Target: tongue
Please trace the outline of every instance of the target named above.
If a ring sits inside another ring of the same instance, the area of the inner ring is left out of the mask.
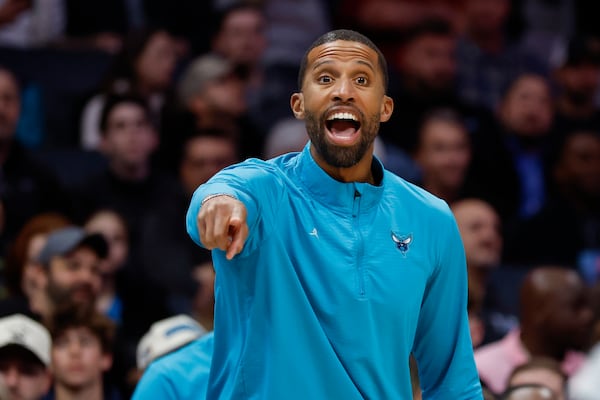
[[[353,135],[356,131],[354,123],[347,121],[334,121],[331,125],[330,130],[333,135],[338,136],[342,136],[349,137]]]

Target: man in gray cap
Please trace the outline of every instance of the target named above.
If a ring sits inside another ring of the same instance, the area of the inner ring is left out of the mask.
[[[38,260],[44,267],[38,272],[42,275],[40,279],[46,288],[46,296],[47,300],[45,309],[41,311],[43,320],[48,320],[55,310],[69,304],[75,304],[84,307],[93,307],[101,286],[101,278],[99,266],[101,260],[107,256],[108,248],[107,243],[101,234],[90,234],[80,227],[70,226],[55,231],[50,234],[45,245],[39,255]]]
[[[0,400],[39,400],[48,392],[51,381],[49,369],[51,340],[49,333],[46,328],[37,322],[21,314],[15,314],[0,319]]]

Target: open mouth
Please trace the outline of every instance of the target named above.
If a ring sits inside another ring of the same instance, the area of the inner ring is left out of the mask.
[[[335,112],[328,117],[326,121],[326,127],[332,137],[335,141],[344,142],[352,140],[360,129],[361,125],[358,118],[355,114],[348,112]]]

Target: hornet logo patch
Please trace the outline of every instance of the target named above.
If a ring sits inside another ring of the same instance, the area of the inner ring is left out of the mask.
[[[391,233],[391,237],[392,239],[403,256],[405,256],[409,249],[409,246],[413,239],[412,233],[406,234],[398,234],[392,231]]]

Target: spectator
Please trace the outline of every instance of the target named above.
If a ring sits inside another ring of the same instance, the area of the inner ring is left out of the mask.
[[[566,400],[566,385],[567,377],[561,369],[560,364],[555,360],[543,357],[533,357],[530,361],[517,367],[512,371],[508,380],[508,391],[512,387],[523,385],[537,384],[547,387],[552,390],[556,400]]]
[[[133,395],[132,400],[144,400],[148,398],[159,398],[165,400],[192,400],[206,397],[214,343],[214,333],[210,332],[182,347],[174,350],[153,362],[146,370],[140,380]]]
[[[237,139],[225,131],[217,129],[201,129],[184,140],[179,170],[179,186],[177,190],[170,193],[169,207],[163,207],[145,217],[143,223],[141,245],[144,250],[142,258],[143,268],[153,283],[166,292],[169,314],[193,313],[195,297],[213,293],[198,283],[197,277],[212,273],[212,270],[199,267],[210,260],[210,253],[195,246],[181,229],[181,222],[185,215],[190,198],[198,186],[205,182],[221,169],[239,161]],[[199,314],[206,316],[203,322],[212,325],[212,310],[206,309]],[[210,307],[210,303],[203,307]]]
[[[497,209],[505,223],[505,228],[509,228],[515,220],[526,219],[539,211],[546,201],[548,172],[548,158],[551,148],[549,141],[552,135],[551,131],[554,112],[549,85],[543,76],[527,74],[519,77],[508,88],[498,109],[498,125],[494,131],[481,132],[473,137],[474,163],[477,167],[470,172],[471,191],[489,202]]]
[[[6,277],[11,296],[1,304],[0,316],[16,312],[38,315],[43,311],[46,301],[44,285],[40,278],[43,267],[38,261],[39,253],[44,246],[48,236],[54,230],[68,226],[70,222],[66,217],[55,213],[44,213],[32,217],[21,229],[9,249],[6,268]]]
[[[512,4],[510,0],[499,0],[495,1],[481,0],[466,0],[464,4],[464,34],[458,39],[457,50],[458,92],[461,99],[470,104],[477,104],[483,106],[489,110],[495,110],[500,102],[504,89],[519,76],[528,73],[547,75],[547,67],[532,55],[524,51],[516,43],[511,43],[506,33],[507,22]]]
[[[534,384],[527,384],[512,387],[500,396],[500,400],[559,400],[553,393],[550,389],[542,385]]]
[[[0,393],[2,400],[40,400],[48,392],[51,382],[51,376],[49,368],[51,340],[50,335],[45,327],[37,322],[23,315],[15,314],[0,319]]]
[[[51,363],[54,380],[53,389],[45,399],[50,400],[74,400],[78,399],[101,400],[117,400],[121,398],[118,392],[104,380],[104,374],[112,367],[112,356],[115,325],[106,317],[98,313],[92,308],[84,310],[71,309],[67,308],[54,315],[50,327],[52,339]]]
[[[107,256],[108,249],[107,244],[101,234],[87,234],[81,227],[69,226],[54,231],[50,233],[38,256],[38,261],[42,266],[37,279],[44,283],[46,301],[40,311],[42,319],[49,323],[54,313],[66,306],[74,305],[83,309],[94,308],[101,285],[100,268],[101,260]]]
[[[599,87],[600,73],[600,43],[597,39],[589,37],[574,37],[570,42],[563,61],[554,72],[554,77],[558,87],[558,95],[556,101],[556,112],[555,129],[557,133],[564,134],[576,130],[600,130],[600,111],[596,104],[595,98]]]
[[[20,89],[17,81],[12,72],[0,66],[0,197],[2,197],[6,216],[4,235],[4,241],[10,242],[28,219],[41,212],[54,211],[67,214],[71,211],[69,202],[57,178],[49,172],[49,168],[35,161],[31,155],[15,138],[16,127],[20,116]]]
[[[520,297],[520,328],[512,331],[499,341],[481,347],[475,351],[475,358],[480,377],[494,393],[502,393],[506,388],[511,371],[516,367],[528,361],[531,357],[542,356],[552,358],[561,364],[561,369],[568,375],[574,373],[583,361],[583,354],[578,351],[584,350],[588,344],[592,322],[592,311],[588,303],[584,284],[580,277],[572,270],[555,267],[541,267],[533,270],[528,274],[521,286]]]
[[[103,235],[108,244],[108,254],[105,260],[101,264],[101,268],[102,286],[96,303],[98,311],[107,316],[117,324],[121,323],[122,317],[123,305],[121,296],[117,287],[117,277],[119,270],[125,266],[129,253],[129,240],[127,226],[123,218],[115,211],[107,209],[101,209],[92,214],[87,220],[84,227],[89,233],[98,233]]]
[[[450,204],[464,196],[464,186],[471,158],[470,138],[465,126],[459,115],[450,110],[438,110],[432,112],[425,117],[419,131],[419,136],[414,155],[415,162],[419,166],[421,174],[419,185],[431,193],[441,198]]]
[[[84,149],[93,150],[97,149],[101,141],[101,115],[105,107],[106,97],[112,94],[132,94],[141,98],[148,104],[149,108],[148,120],[155,126],[159,126],[163,107],[166,101],[177,61],[174,40],[166,31],[157,29],[146,29],[132,32],[128,37],[123,49],[116,58],[112,69],[103,88],[87,102],[81,116],[81,144]]]
[[[529,265],[536,263],[554,263],[578,269],[589,284],[594,284],[598,279],[597,265],[600,258],[600,186],[600,133],[588,131],[575,131],[563,138],[562,144],[556,147],[558,155],[552,165],[553,189],[546,205],[538,214],[516,228],[513,235],[508,237],[504,257],[508,262]],[[559,243],[555,246],[549,246],[548,243]]]
[[[39,2],[30,0],[0,0],[0,45],[5,46],[21,48],[31,48],[45,46],[51,44],[58,39],[63,34],[65,26],[65,19],[64,0],[48,0]]]

